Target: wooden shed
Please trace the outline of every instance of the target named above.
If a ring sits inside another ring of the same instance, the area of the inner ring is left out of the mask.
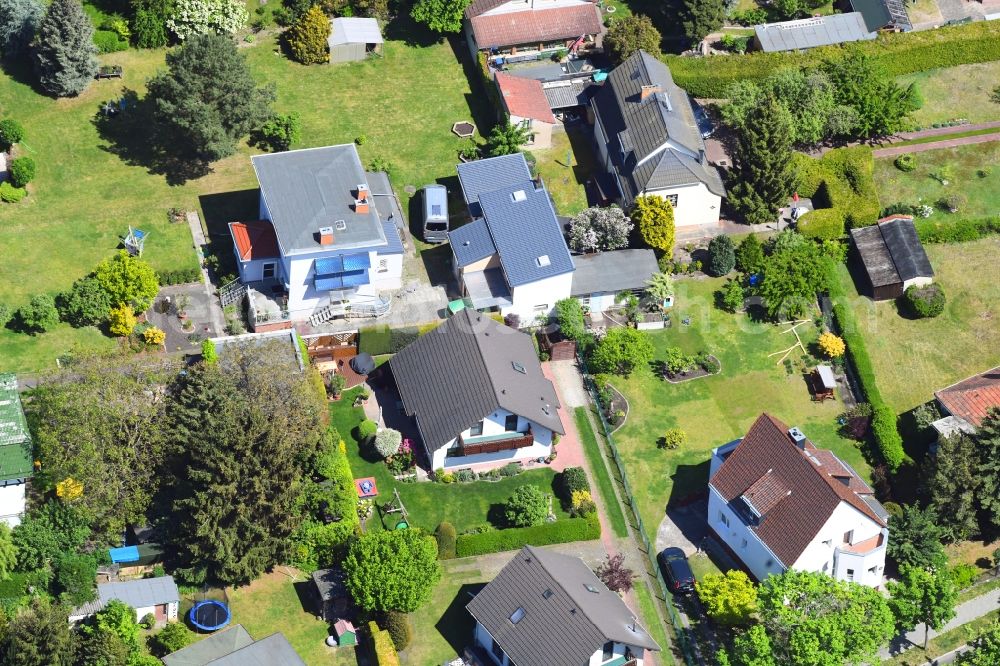
[[[932,283],[934,274],[932,267],[919,239],[912,216],[894,215],[881,220],[875,225],[851,230],[852,239],[864,268],[869,294],[876,301],[898,298],[909,286],[922,286]]]
[[[377,20],[373,18],[351,17],[338,17],[331,20],[331,32],[328,42],[331,63],[358,61],[366,59],[370,53],[382,54],[383,40]]]

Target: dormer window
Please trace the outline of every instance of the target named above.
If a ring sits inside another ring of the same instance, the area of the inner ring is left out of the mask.
[[[602,661],[605,662],[610,660],[615,657],[614,649],[614,645],[615,645],[613,641],[608,641],[603,645],[602,652]]]

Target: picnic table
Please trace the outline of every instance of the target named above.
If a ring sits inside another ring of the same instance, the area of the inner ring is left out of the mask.
[[[95,77],[96,79],[117,78],[122,78],[123,72],[123,68],[118,65],[105,65],[100,67]]]

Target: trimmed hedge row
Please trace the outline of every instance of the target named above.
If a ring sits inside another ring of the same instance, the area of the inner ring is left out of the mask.
[[[822,239],[835,238],[843,235],[845,226],[850,229],[875,224],[879,217],[880,207],[873,175],[874,163],[871,148],[866,146],[830,150],[818,160],[800,153],[793,154],[794,167],[798,178],[798,191],[800,195],[811,198],[817,210],[806,214],[799,226],[803,234]],[[824,210],[835,209],[839,214]]]
[[[845,216],[840,208],[826,208],[809,211],[799,219],[797,227],[799,232],[803,235],[811,238],[824,240],[831,239],[837,239],[843,236],[845,232]]]
[[[396,353],[416,340],[420,335],[420,330],[414,326],[395,328],[383,326],[374,326],[359,329],[359,338],[358,347],[360,352],[367,352],[373,356]]]
[[[916,219],[915,224],[917,233],[921,241],[925,243],[952,243],[973,241],[994,234],[1000,234],[1000,216],[990,218],[974,218],[943,222],[929,219]]]
[[[670,68],[675,82],[693,96],[701,98],[725,98],[731,85],[741,80],[762,80],[782,68],[814,66],[827,59],[835,60],[843,56],[847,48],[857,48],[876,59],[889,73],[895,76],[933,69],[967,64],[1000,60],[1000,23],[984,21],[917,32],[882,34],[875,40],[852,44],[848,47],[836,46],[822,47],[799,53],[788,52],[700,57],[665,56],[664,60]]]
[[[379,629],[375,621],[370,621],[368,624],[371,640],[372,650],[377,666],[400,666],[399,658],[389,632],[385,630]]]
[[[555,522],[531,527],[504,529],[474,534],[465,534],[457,536],[456,551],[457,557],[466,557],[519,549],[526,545],[538,546],[596,539],[600,537],[601,529],[596,513],[584,518],[572,518],[559,520]]]
[[[201,282],[202,278],[201,270],[197,267],[191,267],[191,268],[168,271],[161,271],[157,273],[158,278],[161,286]]]

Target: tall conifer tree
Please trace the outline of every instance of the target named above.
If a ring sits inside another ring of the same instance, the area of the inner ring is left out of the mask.
[[[97,49],[93,42],[94,26],[77,0],[53,0],[41,21],[34,44],[35,65],[41,87],[47,92],[56,96],[76,96],[88,87],[98,69]]]

